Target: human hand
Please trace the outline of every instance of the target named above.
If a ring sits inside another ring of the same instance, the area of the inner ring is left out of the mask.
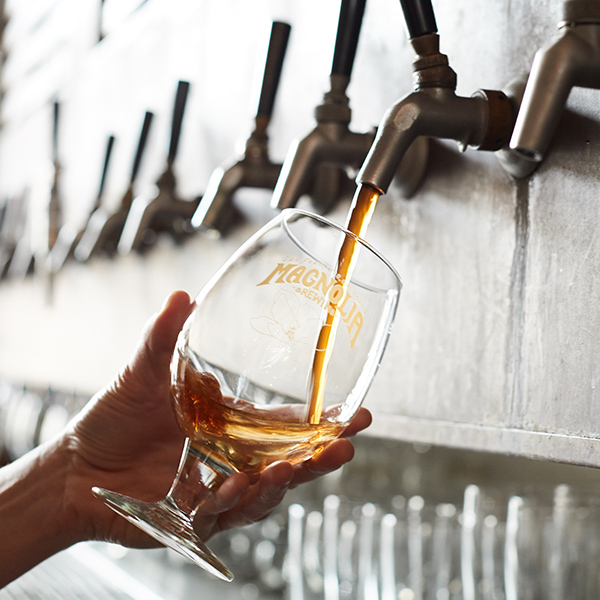
[[[65,438],[70,449],[71,467],[66,488],[65,508],[70,514],[69,522],[78,530],[80,539],[101,539],[136,547],[150,547],[158,544],[108,508],[91,494],[91,488],[97,485],[147,501],[163,499],[173,480],[184,443],[184,436],[177,425],[169,397],[170,363],[177,336],[194,306],[186,292],[174,292],[167,301],[162,310],[150,320],[132,359],[111,384],[95,396],[86,408],[70,425]],[[352,458],[354,450],[349,439],[341,438],[331,443],[311,460],[295,466],[283,461],[269,466],[252,485],[245,474],[238,473],[230,477],[202,508],[194,523],[197,532],[204,540],[219,531],[253,522],[267,516],[280,502],[288,489],[337,469]],[[345,432],[345,436],[353,435],[370,424],[371,414],[363,407],[357,414]]]

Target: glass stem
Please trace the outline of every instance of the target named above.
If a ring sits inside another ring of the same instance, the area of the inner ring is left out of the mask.
[[[176,505],[178,509],[193,519],[199,508],[220,486],[234,471],[229,466],[217,459],[207,451],[203,451],[191,445],[190,440],[186,439],[177,474],[168,494],[167,499]]]

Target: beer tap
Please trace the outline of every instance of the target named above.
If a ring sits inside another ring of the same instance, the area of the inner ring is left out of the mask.
[[[417,56],[413,65],[414,91],[389,108],[379,128],[374,142],[356,178],[357,183],[373,187],[381,193],[386,193],[398,166],[410,145],[419,137],[426,137],[456,140],[460,151],[464,151],[470,146],[479,150],[497,151],[508,143],[514,121],[512,102],[503,91],[478,90],[470,97],[456,96],[456,74],[449,65],[447,56],[440,53],[437,28],[431,0],[401,0],[406,23],[409,40]]]
[[[84,262],[94,255],[103,254],[114,254],[134,197],[134,189],[154,114],[152,112],[146,111],[127,190],[123,196],[118,210],[114,213],[110,213],[101,205],[92,212],[80,241],[75,248],[74,255],[78,261]]]
[[[171,136],[165,170],[156,182],[133,200],[118,245],[119,254],[124,255],[134,250],[141,250],[153,244],[159,232],[169,232],[176,240],[192,232],[190,222],[199,202],[194,200],[183,200],[177,197],[176,188],[176,180],[173,168],[178,149],[182,124],[190,83],[179,80],[172,119]]]
[[[530,174],[542,161],[551,141],[572,88],[576,86],[600,90],[600,3],[583,0],[566,0],[563,5],[563,12],[557,34],[536,53],[526,85],[510,143],[510,149],[521,161],[517,170],[511,162],[507,163],[506,156],[499,157],[503,167],[515,177],[522,177]]]
[[[60,202],[59,192],[60,166],[58,148],[59,103],[56,100],[53,105],[53,127],[52,150],[52,158],[54,170],[53,182],[50,195],[48,211],[49,220],[48,227],[48,252],[51,251],[57,239],[60,230],[62,219],[62,212]]]
[[[2,279],[10,263],[15,246],[13,233],[11,233],[13,227],[8,223],[14,219],[14,199],[8,197],[4,199],[2,207],[2,217],[0,220],[0,279]]]
[[[56,242],[62,221],[62,213],[59,194],[61,169],[59,158],[59,126],[60,106],[58,101],[54,101],[52,107],[51,159],[48,163],[48,172],[41,168],[42,175],[22,198],[22,218],[20,230],[15,248],[6,274],[9,279],[23,279],[34,272],[38,266],[43,266]],[[35,219],[40,216],[31,208],[39,205],[46,204],[46,212],[38,224]]]
[[[34,194],[29,190],[25,190],[18,198],[16,207],[17,211],[14,215],[15,219],[8,222],[6,227],[11,227],[13,243],[12,250],[9,262],[5,264],[4,275],[9,279],[23,279],[34,272],[36,261],[36,255],[32,238],[31,225],[31,207],[30,196]]]
[[[98,9],[97,33],[97,41],[100,42],[104,39],[104,10],[105,0],[99,0]]]
[[[47,261],[47,267],[50,272],[55,273],[59,271],[67,260],[73,256],[76,248],[84,234],[85,228],[79,231],[70,223],[66,222],[61,228],[57,240],[49,254]],[[101,207],[104,187],[115,137],[111,135],[108,139],[98,193],[89,218]]]
[[[291,28],[288,24],[276,21],[272,23],[269,44],[266,58],[261,91],[255,118],[255,128],[245,143],[245,150],[241,157],[237,157],[216,168],[210,178],[204,195],[192,220],[192,225],[197,228],[207,228],[223,233],[240,218],[240,214],[233,202],[235,191],[241,188],[251,188],[274,189],[282,165],[273,163],[269,156],[267,129],[270,123],[275,100]]]
[[[333,61],[330,76],[330,90],[324,94],[323,102],[315,108],[316,127],[305,137],[292,143],[284,162],[272,199],[272,206],[282,209],[295,206],[302,195],[310,194],[314,207],[325,214],[339,197],[342,182],[347,178],[345,171],[347,167],[358,168],[364,159],[374,139],[374,132],[358,133],[350,131],[351,111],[346,90],[349,84],[360,33],[366,0],[342,0],[340,10]]]
[[[0,229],[0,279],[4,278],[8,272],[19,242],[25,229],[27,213],[26,198],[26,193],[21,194],[7,199],[5,204],[4,215]]]

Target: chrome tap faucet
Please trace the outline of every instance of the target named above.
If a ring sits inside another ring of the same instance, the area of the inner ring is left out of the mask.
[[[14,257],[23,241],[25,232],[26,234],[28,214],[28,202],[27,191],[20,194],[6,199],[5,204],[4,215],[0,229],[0,280],[7,276]],[[29,257],[32,256],[31,248],[29,248]]]
[[[67,222],[60,229],[58,236],[55,243],[50,251],[46,260],[46,264],[47,270],[51,273],[55,273],[59,271],[68,259],[73,256],[76,248],[84,234],[85,228],[78,232],[71,223]],[[98,192],[90,216],[101,207],[104,188],[115,138],[111,134],[108,138],[107,144]]]
[[[255,128],[247,140],[243,155],[228,161],[214,170],[210,178],[204,195],[192,219],[192,225],[196,228],[205,228],[225,233],[240,217],[239,211],[233,203],[233,196],[239,188],[251,188],[274,189],[282,166],[272,162],[269,156],[267,129],[270,123],[290,33],[291,27],[286,23],[276,21],[272,24],[261,90],[255,120]]]
[[[54,173],[48,208],[48,243],[47,252],[51,251],[57,239],[62,221],[62,210],[59,192],[59,187],[61,167],[60,163],[58,146],[59,110],[60,105],[58,101],[53,102],[53,127],[52,150],[52,158]]]
[[[123,196],[119,208],[112,214],[101,205],[92,213],[80,240],[74,251],[75,258],[79,261],[85,262],[91,257],[98,254],[114,254],[133,200],[135,184],[145,149],[154,114],[148,110],[145,115],[132,169],[128,187]]]
[[[155,243],[158,233],[167,232],[177,241],[192,232],[190,221],[198,205],[198,200],[183,200],[177,196],[174,164],[178,150],[182,123],[189,90],[189,82],[179,80],[177,88],[172,118],[171,135],[165,170],[154,184],[144,191],[133,200],[117,246],[119,254],[124,255],[134,250],[141,251]]]
[[[580,0],[567,0],[563,5],[563,16],[558,25],[559,29],[556,35],[536,53],[525,89],[521,105],[510,142],[510,148],[518,156],[531,162],[530,172],[541,162],[548,148],[572,88],[576,86],[596,89],[600,88],[600,3],[596,1]]]
[[[497,151],[508,143],[514,120],[511,100],[501,91],[479,90],[470,97],[456,96],[456,74],[449,65],[447,56],[440,53],[436,22],[430,0],[401,0],[410,42],[417,56],[413,66],[414,91],[392,106],[385,115],[367,157],[356,178],[357,183],[370,185],[385,194],[400,163],[411,144],[420,137],[451,139],[457,141],[459,149],[463,151],[470,146],[480,150]]]
[[[374,132],[358,133],[350,131],[351,111],[346,93],[354,61],[365,7],[366,0],[342,0],[341,5],[330,82],[330,89],[324,96],[323,101],[315,110],[316,127],[305,137],[292,143],[285,160],[272,199],[272,206],[282,209],[295,206],[302,195],[310,194],[314,206],[321,212],[327,212],[339,197],[340,189],[347,177],[345,171],[346,167],[357,169],[364,159],[374,139]]]

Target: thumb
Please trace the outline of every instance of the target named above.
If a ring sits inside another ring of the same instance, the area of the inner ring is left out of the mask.
[[[168,380],[168,371],[172,354],[179,334],[187,318],[193,310],[194,304],[187,293],[183,291],[176,291],[167,298],[160,312],[150,319],[146,326],[131,365],[132,372],[148,379],[153,379],[156,383]]]

